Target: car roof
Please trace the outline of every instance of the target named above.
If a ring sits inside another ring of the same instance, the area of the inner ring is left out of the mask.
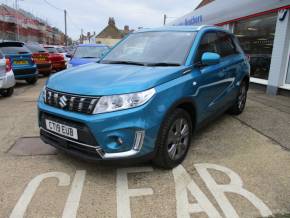
[[[78,47],[108,47],[108,45],[102,44],[79,44]]]
[[[220,30],[224,31],[226,30],[222,28],[217,26],[204,25],[198,26],[191,26],[187,25],[189,26],[166,26],[155,28],[142,28],[134,32],[160,32],[164,31],[181,32],[195,32],[206,29],[216,30]]]

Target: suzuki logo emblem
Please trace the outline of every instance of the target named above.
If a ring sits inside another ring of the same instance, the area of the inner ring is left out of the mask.
[[[67,98],[64,96],[62,96],[59,100],[59,104],[61,108],[63,108],[67,106]]]

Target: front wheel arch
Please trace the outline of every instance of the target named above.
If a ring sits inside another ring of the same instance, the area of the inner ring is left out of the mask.
[[[192,134],[193,134],[197,127],[196,122],[197,124],[197,119],[196,106],[195,101],[194,103],[193,99],[188,97],[189,98],[186,98],[180,99],[173,103],[170,108],[166,111],[162,119],[158,132],[157,137],[161,134],[161,129],[167,117],[171,114],[176,110],[178,109],[182,109],[186,111],[190,115],[192,124]],[[157,152],[158,148],[155,143],[154,154],[158,153]]]
[[[163,118],[162,124],[166,118],[167,117],[177,109],[179,108],[185,110],[191,117],[192,124],[193,130],[193,132],[196,128],[197,119],[197,115],[196,104],[192,98],[188,97],[189,98],[184,98],[177,101],[173,103],[169,109],[168,109]]]

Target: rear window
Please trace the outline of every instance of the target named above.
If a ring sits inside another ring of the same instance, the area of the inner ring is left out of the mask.
[[[56,48],[56,50],[60,53],[65,53],[65,50],[62,48]]]
[[[53,47],[43,47],[50,53],[58,53],[56,49]]]
[[[46,49],[45,49],[42,47],[38,45],[26,44],[26,47],[33,53],[42,53],[47,52]]]
[[[13,44],[10,45],[8,44],[4,45],[0,45],[0,50],[5,54],[25,54],[30,53],[30,52],[27,48],[20,44],[19,45]]]

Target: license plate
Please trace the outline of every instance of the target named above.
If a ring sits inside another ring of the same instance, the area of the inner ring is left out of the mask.
[[[46,128],[51,131],[67,137],[69,137],[77,140],[78,138],[78,136],[77,129],[60,123],[58,123],[47,119],[45,120],[46,124]]]
[[[40,58],[35,58],[36,62],[37,61],[43,62],[46,61],[46,58],[42,57],[38,57]]]
[[[28,63],[28,61],[26,60],[16,60],[15,59],[14,64],[19,65],[29,64]]]

